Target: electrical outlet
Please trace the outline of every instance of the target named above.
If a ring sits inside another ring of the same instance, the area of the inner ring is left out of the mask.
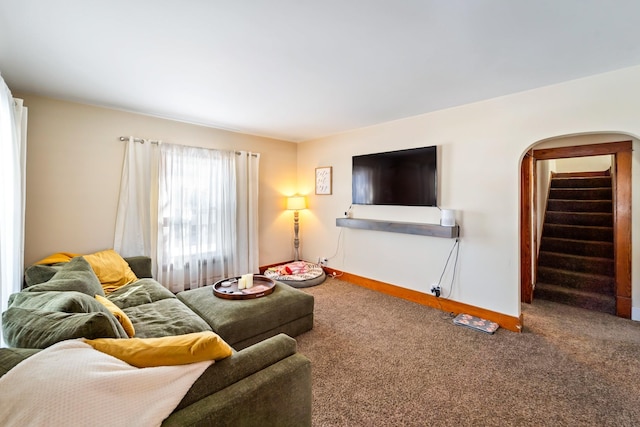
[[[431,293],[435,295],[436,297],[440,297],[441,293],[441,287],[437,284],[433,284],[431,288]]]
[[[323,266],[326,266],[328,262],[328,259],[325,257],[319,257],[318,261],[318,265],[319,264]]]

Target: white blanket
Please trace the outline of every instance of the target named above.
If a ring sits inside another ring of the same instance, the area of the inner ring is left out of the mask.
[[[157,426],[171,413],[194,382],[213,361],[208,361],[186,365],[143,368],[135,368],[118,359],[98,351],[80,340],[70,340],[58,343],[26,359],[0,378],[0,425],[5,427],[12,426],[115,426],[120,427],[128,425],[145,426]]]

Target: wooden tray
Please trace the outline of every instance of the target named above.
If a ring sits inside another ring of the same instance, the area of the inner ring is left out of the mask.
[[[213,292],[215,296],[226,299],[253,299],[265,296],[272,293],[275,285],[275,281],[263,275],[253,275],[253,287],[249,289],[238,290],[238,280],[241,276],[220,280],[213,285]]]

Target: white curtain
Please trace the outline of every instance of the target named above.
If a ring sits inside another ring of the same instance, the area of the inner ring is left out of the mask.
[[[9,296],[13,293],[20,291],[22,283],[24,255],[24,237],[25,195],[26,191],[25,182],[26,160],[27,108],[23,106],[22,100],[13,98],[9,89],[0,76],[0,153],[0,199],[2,203],[0,210],[0,312],[6,310]],[[4,346],[2,334],[2,326],[0,317],[0,345]]]
[[[238,260],[238,271],[242,272],[257,273],[259,269],[258,220],[258,199],[259,165],[260,154],[241,151],[237,153],[236,162],[237,192],[237,202],[238,206],[237,217],[238,228],[237,249],[239,255]]]
[[[154,145],[146,141],[142,144],[130,137],[127,144],[122,176],[114,242],[114,248],[124,256],[146,255],[152,257],[154,277],[167,288],[174,292],[210,285],[219,279],[259,271],[258,214],[258,180],[260,154],[256,153],[223,151],[169,144]]]
[[[114,242],[114,249],[124,257],[142,255],[152,257],[155,253],[157,233],[157,223],[158,153],[158,146],[147,141],[142,143],[134,141],[134,137],[130,137],[126,144],[116,222]]]

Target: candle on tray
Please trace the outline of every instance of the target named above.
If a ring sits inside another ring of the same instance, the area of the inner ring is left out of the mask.
[[[253,287],[253,274],[246,274],[242,276],[245,280],[245,283],[246,289],[249,289]]]
[[[246,288],[246,283],[244,275],[243,277],[239,278],[238,281],[238,290],[242,290]]]

